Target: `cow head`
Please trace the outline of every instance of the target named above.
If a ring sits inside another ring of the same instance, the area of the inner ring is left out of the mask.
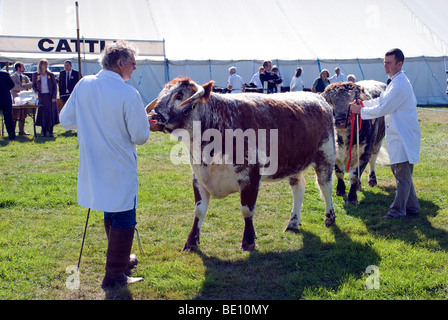
[[[345,82],[341,83],[335,83],[328,86],[326,88],[322,95],[332,108],[333,110],[334,119],[336,128],[346,128],[347,120],[350,114],[350,103],[357,99],[365,100],[369,100],[370,96],[364,91],[364,88],[356,84],[349,82]]]
[[[213,88],[214,81],[211,81],[201,86],[188,78],[177,78],[166,84],[156,99],[147,106],[146,110],[153,123],[151,126],[151,131],[162,131],[169,133],[175,129],[181,127],[183,122],[194,109],[200,105],[208,101]]]

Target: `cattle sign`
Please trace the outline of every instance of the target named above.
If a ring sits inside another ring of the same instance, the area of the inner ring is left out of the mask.
[[[28,37],[11,36],[0,36],[0,52],[29,53],[76,53],[80,51],[84,53],[95,54],[99,54],[107,44],[117,40],[103,39],[85,39],[83,38],[79,40],[81,48],[78,48],[78,40],[75,38]],[[140,56],[165,56],[164,40],[127,40],[137,47]]]

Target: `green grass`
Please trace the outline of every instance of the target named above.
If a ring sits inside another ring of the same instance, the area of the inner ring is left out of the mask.
[[[292,195],[287,181],[263,183],[259,194],[254,222],[257,238],[255,252],[245,252],[239,249],[244,225],[240,210],[239,197],[235,194],[221,200],[213,199],[202,228],[200,250],[193,253],[181,251],[193,223],[194,200],[191,184],[191,168],[187,165],[175,165],[170,162],[170,150],[176,144],[165,134],[152,133],[148,142],[138,148],[140,189],[139,193],[138,228],[144,255],[139,250],[136,236],[133,251],[139,255],[140,262],[134,274],[146,279],[125,289],[105,292],[101,289],[107,246],[102,220],[102,212],[91,213],[80,269],[80,288],[75,290],[67,288],[66,282],[72,275],[66,268],[77,265],[87,211],[77,205],[76,192],[78,154],[76,133],[65,130],[59,126],[55,127],[56,138],[19,137],[16,141],[0,140],[0,300],[17,299],[132,299],[136,300],[165,299],[273,299],[280,300],[303,299],[438,299],[448,299],[448,151],[448,113],[418,110],[422,132],[421,162],[414,167],[414,182],[421,205],[421,216],[400,221],[385,221],[380,218],[387,212],[395,192],[395,182],[389,166],[377,166],[378,187],[368,188],[365,174],[358,206],[346,205],[343,198],[334,196],[337,226],[328,228],[324,226],[324,201],[320,198],[312,169],[306,171],[307,188],[302,213],[302,226],[298,234],[282,232],[288,222],[292,203]],[[367,289],[366,284],[371,274],[365,273],[369,265],[378,266],[380,289]],[[27,122],[27,131],[32,132],[31,124]]]

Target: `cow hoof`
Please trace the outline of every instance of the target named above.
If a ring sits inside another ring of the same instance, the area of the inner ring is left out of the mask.
[[[333,210],[332,210],[328,213],[326,213],[325,226],[328,227],[335,225],[335,222],[336,216]]]
[[[287,226],[284,231],[285,232],[289,232],[298,233],[299,231],[298,227],[295,227]],[[301,224],[298,225],[301,226]]]
[[[184,249],[183,247],[182,252],[188,251],[193,252],[197,250],[198,248],[199,247],[195,244],[196,245],[187,244],[187,242],[184,246]]]
[[[346,204],[357,205],[359,204],[357,200],[346,200],[345,202]]]
[[[253,244],[242,244],[240,248],[241,249],[245,251],[253,251],[255,248],[255,243],[251,243]]]
[[[346,195],[346,192],[344,191],[340,191],[336,190],[336,195],[338,196],[342,196],[342,197]]]
[[[377,181],[369,181],[368,183],[369,187],[373,187],[377,185]]]

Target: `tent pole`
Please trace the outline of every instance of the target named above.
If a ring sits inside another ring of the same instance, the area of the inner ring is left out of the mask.
[[[82,77],[81,62],[81,54],[80,39],[79,20],[79,10],[78,1],[75,2],[76,10],[76,14],[77,32],[77,40],[78,62],[78,66],[80,77]]]

